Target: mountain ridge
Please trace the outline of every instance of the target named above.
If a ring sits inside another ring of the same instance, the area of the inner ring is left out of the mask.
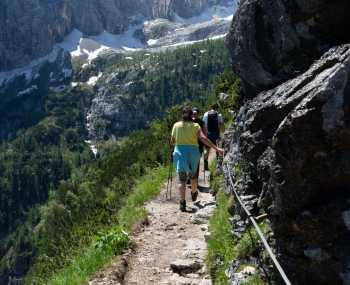
[[[65,36],[75,29],[80,30],[85,36],[95,36],[105,32],[113,34],[120,34],[128,29],[138,15],[149,19],[160,18],[172,19],[177,15],[186,18],[199,15],[206,9],[214,5],[227,5],[233,2],[226,0],[213,1],[207,0],[174,1],[164,0],[123,1],[119,0],[90,0],[86,1],[74,0],[64,0],[41,2],[34,0],[27,1],[21,0],[14,0],[0,4],[0,23],[3,29],[0,35],[0,71],[6,71],[26,65],[32,60],[46,55],[50,53],[55,44],[64,40]]]

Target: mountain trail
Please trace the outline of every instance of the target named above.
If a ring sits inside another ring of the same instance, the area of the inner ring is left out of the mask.
[[[90,281],[88,285],[135,285],[139,284],[186,285],[207,285],[212,284],[204,262],[207,251],[206,239],[209,237],[208,226],[209,219],[216,206],[214,197],[209,192],[209,172],[203,173],[203,163],[201,164],[199,183],[202,187],[196,204],[192,202],[190,196],[190,187],[187,191],[187,212],[179,212],[179,194],[176,188],[176,178],[173,179],[171,200],[165,200],[166,184],[163,188],[159,196],[145,206],[149,213],[146,226],[141,227],[134,235],[133,239],[135,246],[121,257],[117,258],[109,267],[101,271]]]

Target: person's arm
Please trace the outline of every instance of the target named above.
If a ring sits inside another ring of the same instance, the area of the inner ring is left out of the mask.
[[[176,142],[175,138],[175,134],[176,130],[175,124],[174,124],[171,131],[171,135],[170,140],[169,142],[171,146],[174,146]]]
[[[207,137],[208,136],[208,132],[207,128],[205,124],[203,124],[202,128],[203,134]]]
[[[219,148],[208,139],[204,134],[202,130],[199,130],[198,135],[199,140],[203,143],[209,147],[213,148],[216,151],[221,155],[223,155],[224,154],[224,150],[221,148]]]

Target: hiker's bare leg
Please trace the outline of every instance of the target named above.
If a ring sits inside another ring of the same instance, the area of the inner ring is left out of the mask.
[[[195,179],[191,179],[191,189],[192,193],[195,193],[197,191],[198,185],[198,180],[197,178]]]
[[[185,200],[186,196],[185,198],[186,184],[186,182],[181,182],[178,184],[179,194],[180,192],[180,197],[181,201]]]
[[[207,161],[209,157],[211,147],[210,149],[210,147],[206,147],[205,150],[204,156],[204,160],[206,160]]]
[[[216,140],[215,145],[218,146],[219,144],[219,140]],[[216,158],[220,157],[219,156],[219,154],[217,151],[216,153]]]
[[[210,147],[206,147],[206,150],[204,156],[204,171],[209,170],[208,160],[211,148]]]

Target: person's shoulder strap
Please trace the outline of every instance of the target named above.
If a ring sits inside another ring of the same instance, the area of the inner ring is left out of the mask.
[[[218,114],[215,110],[214,112],[210,112],[208,115],[209,118],[211,119],[216,118],[214,119],[218,118]]]

